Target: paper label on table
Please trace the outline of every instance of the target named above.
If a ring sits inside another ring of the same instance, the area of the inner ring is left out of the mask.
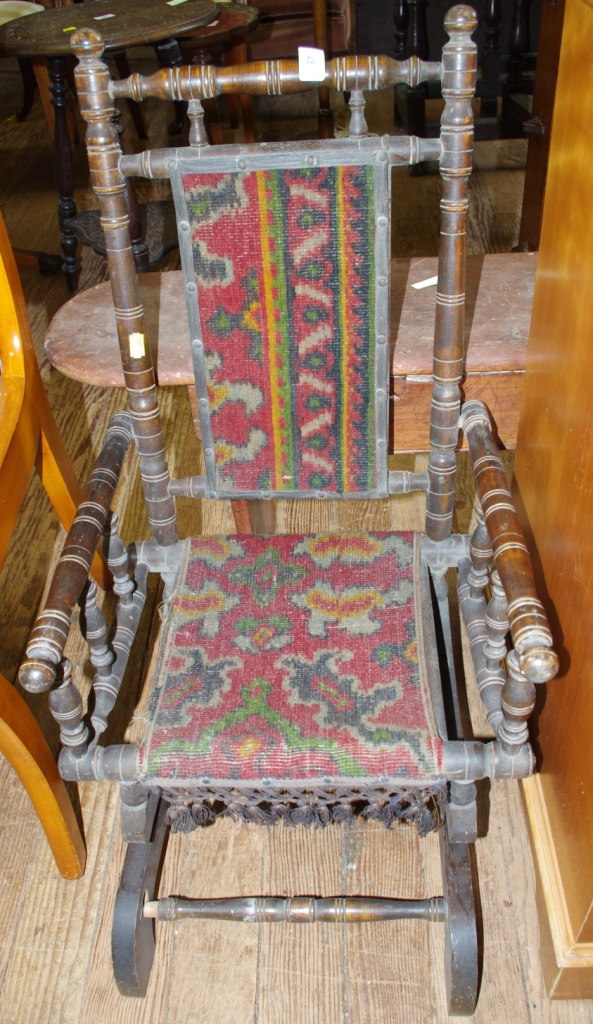
[[[69,26],[71,27],[66,27],[61,31],[65,32],[63,33],[76,31],[77,26]]]
[[[413,284],[411,287],[417,290],[419,290],[433,286],[436,286],[438,282],[438,275],[433,277],[429,278]]]
[[[298,46],[299,76],[300,81],[313,82],[320,82],[324,80],[325,76],[325,55],[323,50],[315,48]]]
[[[131,358],[139,359],[145,356],[145,337],[143,333],[133,333],[129,335],[129,346]]]
[[[106,19],[115,17],[115,14],[111,13],[108,13],[100,15],[96,16],[93,16],[93,20],[104,20]]]

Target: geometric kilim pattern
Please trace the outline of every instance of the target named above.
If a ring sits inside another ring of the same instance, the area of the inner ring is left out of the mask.
[[[224,799],[225,789],[252,790],[252,802],[274,801],[274,794],[301,794],[308,788],[328,803],[319,789],[331,785],[342,801],[367,798],[378,789],[392,795],[414,789],[416,803],[432,793],[429,783],[442,784],[442,744],[436,732],[420,648],[416,596],[417,578],[415,538],[411,533],[360,533],[342,535],[201,537],[187,541],[182,579],[166,621],[147,731],[140,752],[142,781],[171,790],[201,792],[202,798]],[[390,802],[373,797],[381,811]]]
[[[358,493],[376,488],[375,443],[374,288],[374,168],[345,166],[268,171],[183,175],[183,184],[191,223],[194,260],[205,351],[218,488],[228,490],[321,490],[337,493]]]

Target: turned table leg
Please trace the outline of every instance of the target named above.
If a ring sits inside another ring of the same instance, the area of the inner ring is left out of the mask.
[[[155,45],[155,48],[159,66],[163,68],[167,67],[172,68],[182,65],[182,54],[178,43],[175,38],[170,38]],[[175,119],[168,126],[168,133],[172,135],[179,134],[183,131],[185,123],[187,104],[183,101],[174,101]]]
[[[64,255],[62,267],[65,275],[68,288],[72,292],[77,289],[80,270],[80,265],[77,254],[77,237],[69,222],[77,213],[73,196],[74,186],[72,151],[67,120],[68,93],[67,76],[67,63],[65,57],[47,57],[47,63],[51,100],[55,116],[54,145],[54,168],[58,197],[58,217],[61,234],[61,244]]]

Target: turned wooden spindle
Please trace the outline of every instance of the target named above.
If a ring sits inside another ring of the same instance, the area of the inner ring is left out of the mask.
[[[349,137],[366,137],[368,134],[368,126],[365,117],[365,103],[364,94],[360,91],[353,91],[350,96],[349,103],[348,103],[351,114],[349,126]]]
[[[550,681],[558,671],[558,657],[552,649],[552,636],[543,606],[537,596],[531,561],[511,495],[504,468],[493,437],[486,407],[480,401],[469,401],[462,407],[461,424],[467,438],[475,481],[493,551],[493,556],[508,603],[508,612],[513,643],[518,655],[520,671],[533,683]]]
[[[407,0],[395,0],[394,11],[394,39],[395,41],[394,54],[395,59],[402,62],[408,54],[409,9]]]
[[[535,684],[530,682],[520,669],[520,663],[517,651],[513,650],[507,655],[507,663],[508,675],[502,691],[501,704],[503,719],[498,731],[498,736],[506,752],[512,755],[518,751],[529,739],[527,721],[535,705]]]
[[[72,683],[71,674],[71,663],[65,658],[61,663],[62,680],[59,686],[49,693],[49,705],[52,715],[60,729],[60,741],[62,746],[68,748],[74,757],[83,757],[87,750],[88,742],[88,730],[83,721],[83,705],[81,696],[76,686]]]
[[[473,135],[473,116],[471,102],[475,89],[477,66],[477,48],[470,36],[477,26],[475,12],[465,5],[450,9],[445,19],[445,28],[451,39],[443,49],[442,95],[446,103],[441,120],[442,155],[440,165],[443,187],[441,206],[441,235],[435,328],[430,436],[431,451],[428,464],[429,484],[426,511],[426,533],[432,540],[443,540],[451,534],[452,525],[459,418],[464,335],[466,226],[468,205],[468,179],[472,169]]]
[[[202,104],[199,100],[190,100],[188,104],[187,114],[190,122],[189,139],[189,146],[198,148],[209,145],[209,141],[204,120],[204,110]]]
[[[118,532],[118,516],[113,512],[104,530],[104,553],[110,570],[113,576],[114,582],[113,590],[119,597],[122,604],[127,605],[131,604],[135,585],[128,572],[129,566],[129,559],[128,552]]]
[[[513,5],[509,43],[508,73],[504,87],[503,100],[503,117],[505,113],[505,101],[508,96],[514,93],[525,92],[526,83],[523,74],[525,55],[528,49],[529,37],[529,8],[530,0],[513,0]]]
[[[485,11],[485,41],[482,59],[482,83],[491,82],[497,87],[500,79],[500,25],[502,13],[500,0],[487,0]],[[498,112],[498,102],[497,95],[481,97],[480,112],[481,117],[496,117]]]
[[[384,56],[363,57],[349,56],[336,58],[326,62],[325,76],[322,83],[302,82],[299,77],[299,65],[297,60],[272,60],[228,67],[218,67],[211,65],[187,65],[174,69],[164,69],[146,77],[134,72],[126,81],[113,81],[109,88],[110,98],[127,97],[140,101],[150,96],[166,100],[173,96],[179,100],[212,99],[221,95],[239,93],[254,95],[281,95],[308,91],[320,84],[341,92],[376,91],[401,83],[414,86],[423,81],[441,81],[442,65],[436,62],[426,62],[414,56],[403,62]],[[99,34],[92,30],[82,30],[73,36],[72,46],[77,55],[81,47],[78,41],[83,34],[91,34],[94,41]],[[470,7],[455,7],[453,11],[471,11]],[[450,63],[455,58],[450,51]]]
[[[143,911],[144,917],[167,921],[186,919],[214,919],[240,922],[267,923],[315,923],[321,921],[339,924],[408,919],[420,919],[436,922],[445,920],[446,906],[444,898],[438,897],[422,900],[394,900],[379,898],[351,897],[319,899],[299,896],[294,898],[252,897],[194,900],[171,897],[145,902]]]
[[[125,198],[126,182],[119,168],[121,149],[112,123],[113,103],[110,93],[111,80],[108,68],[101,59],[103,44],[101,36],[93,29],[81,29],[72,36],[72,49],[80,61],[75,71],[80,109],[87,124],[87,146],[92,184],[101,207],[101,222],[105,237],[123,371],[128,392],[135,439],[140,461],[140,471],[151,531],[157,543],[167,547],[177,541],[177,533],[174,504],[168,493],[169,474],[164,454],[165,446],[155,388],[155,379],[138,284],[134,268]],[[176,69],[167,68],[163,74],[172,75]]]
[[[458,590],[459,605],[469,642],[476,681],[482,702],[486,710],[488,722],[497,735],[502,720],[501,703],[501,692],[505,681],[505,677],[499,659],[487,659],[486,649],[490,639],[489,631],[486,623],[487,611],[482,587],[471,587],[470,578],[472,573],[471,562],[463,558],[459,565]]]
[[[485,523],[479,498],[476,498],[475,507],[476,507],[477,525],[472,535],[470,546],[470,555],[472,567],[468,576],[468,582],[472,591],[472,596],[479,597],[488,583],[488,568],[492,558],[492,549],[487,529]]]
[[[486,615],[486,625],[488,633],[488,639],[484,647],[484,652],[486,656],[488,667],[497,668],[499,663],[505,659],[507,653],[506,637],[509,630],[508,609],[508,604],[505,593],[500,580],[499,573],[495,570],[492,574],[491,581],[492,595],[488,603]]]
[[[97,605],[97,588],[94,582],[90,582],[80,600],[81,611],[80,622],[81,633],[89,645],[91,662],[99,675],[108,675],[115,656],[107,643],[108,633],[107,625],[102,612]]]
[[[128,179],[126,183],[125,203],[130,225],[130,233],[135,266],[138,273],[144,273],[150,271],[148,251],[144,237],[144,233],[139,204],[135,188],[132,181]],[[116,107],[114,111],[113,123],[118,136],[122,138],[124,130],[121,124],[121,111]],[[140,106],[132,101],[126,101],[139,110]]]
[[[132,423],[128,413],[118,413],[111,420],[105,436],[102,448],[83,490],[83,501],[79,506],[54,573],[44,608],[37,616],[27,647],[27,660],[23,662],[19,671],[19,680],[22,686],[31,692],[44,692],[52,687],[56,674],[56,667],[61,661],[68,636],[73,609],[87,582],[90,569],[109,511],[114,492],[118,482],[125,454],[132,440]]]

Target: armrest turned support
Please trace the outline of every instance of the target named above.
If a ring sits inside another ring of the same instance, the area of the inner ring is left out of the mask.
[[[27,660],[23,662],[19,671],[19,680],[22,686],[31,692],[44,692],[51,688],[56,678],[57,667],[61,661],[68,636],[73,609],[87,582],[91,563],[96,551],[110,508],[111,501],[118,482],[125,454],[133,438],[131,416],[127,413],[118,413],[111,420],[99,455],[94,465],[83,492],[83,500],[79,506],[60,558],[57,563],[44,608],[38,615],[27,646]]]
[[[491,543],[495,565],[507,598],[510,628],[518,662],[517,667],[530,683],[548,682],[557,674],[559,665],[557,655],[552,649],[552,635],[543,606],[537,597],[531,561],[503,467],[493,436],[486,407],[480,401],[470,401],[463,406],[461,413],[461,425],[468,441],[473,472],[486,526]]]

